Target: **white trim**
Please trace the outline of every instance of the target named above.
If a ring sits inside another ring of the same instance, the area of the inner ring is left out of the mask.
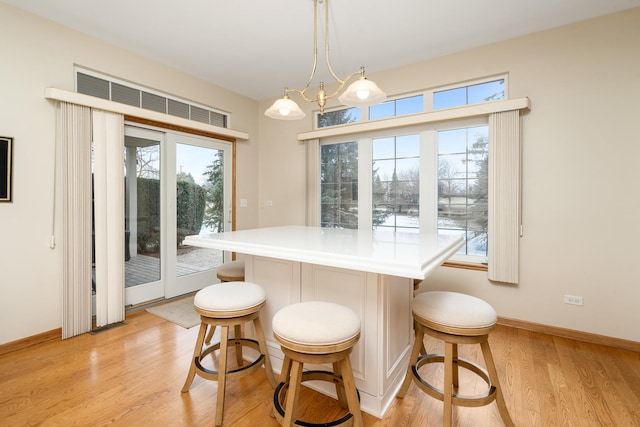
[[[306,182],[307,195],[306,214],[306,225],[311,226],[320,226],[320,183],[318,178],[320,175],[320,147],[319,140],[313,140],[306,143],[307,156],[306,171],[307,169]]]
[[[373,121],[349,124],[299,133],[298,140],[303,141],[364,132],[377,131],[393,128],[439,122],[458,119],[470,118],[480,116],[487,116],[492,113],[525,109],[530,108],[530,102],[529,98],[525,97],[516,99],[495,101],[423,113]]]
[[[122,114],[128,116],[132,116],[144,119],[152,120],[168,124],[215,134],[241,140],[249,140],[249,134],[245,132],[230,129],[186,119],[166,114],[140,108],[78,93],[48,86],[45,90],[45,98],[48,99],[56,100]]]

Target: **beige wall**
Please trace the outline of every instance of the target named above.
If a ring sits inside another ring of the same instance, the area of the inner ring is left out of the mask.
[[[511,97],[531,97],[532,107],[523,120],[523,213],[525,229],[520,257],[521,283],[515,287],[487,282],[486,273],[442,268],[429,278],[423,289],[455,289],[485,298],[503,316],[632,340],[640,342],[640,288],[633,266],[640,263],[640,229],[636,223],[640,206],[636,173],[640,153],[637,101],[640,97],[640,8],[615,15],[480,48],[370,76],[391,95],[508,71]],[[232,112],[232,127],[249,133],[252,140],[238,144],[238,198],[248,199],[249,207],[237,209],[238,229],[305,223],[305,149],[295,135],[311,128],[311,117],[299,122],[279,122],[261,115],[271,102],[258,103],[164,66],[87,37],[0,3],[0,56],[4,59],[0,82],[0,135],[15,137],[14,203],[0,206],[0,344],[61,327],[60,247],[50,250],[54,133],[54,106],[43,97],[44,87],[54,86],[72,91],[74,63]],[[562,304],[563,294],[583,295],[586,304],[581,308]],[[272,207],[262,205],[270,199]]]
[[[184,98],[232,112],[231,127],[250,133],[251,140],[238,143],[238,161],[237,176],[238,198],[247,198],[249,205],[236,211],[240,228],[258,227],[258,187],[256,182],[258,165],[258,103],[175,70],[88,37],[4,4],[0,2],[0,56],[3,60],[0,75],[0,135],[15,137],[14,170],[14,201],[10,204],[0,204],[0,326],[0,344],[59,328],[61,324],[61,244],[53,250],[48,247],[52,224],[55,119],[54,104],[44,98],[44,88],[51,86],[74,91],[73,66],[77,64],[170,93]]]
[[[510,98],[529,97],[533,106],[523,119],[523,210],[524,232],[521,242],[519,286],[509,286],[488,282],[486,273],[441,267],[420,289],[452,289],[482,297],[491,303],[502,316],[636,341],[640,341],[640,282],[634,269],[640,262],[638,214],[640,210],[637,169],[640,156],[640,134],[638,130],[640,90],[640,8],[629,11],[467,51],[370,76],[391,95],[505,72],[509,73]],[[296,140],[296,133],[310,129],[309,115],[302,123],[277,122],[264,118],[260,121],[260,197],[274,200],[273,207],[260,209],[260,226],[304,223],[304,149]],[[564,294],[584,296],[584,307],[569,306],[563,303]],[[263,111],[271,103],[265,101],[260,105]]]

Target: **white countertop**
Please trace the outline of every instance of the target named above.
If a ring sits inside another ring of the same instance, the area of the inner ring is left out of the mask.
[[[219,249],[247,254],[369,272],[418,279],[423,279],[435,268],[440,265],[456,252],[465,243],[462,237],[439,236],[429,233],[408,233],[373,230],[369,231],[301,226],[282,226],[186,237],[183,243],[189,245]]]

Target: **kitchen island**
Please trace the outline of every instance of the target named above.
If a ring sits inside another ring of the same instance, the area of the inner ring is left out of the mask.
[[[351,355],[356,384],[360,394],[362,410],[380,418],[386,412],[402,382],[409,358],[413,336],[410,306],[414,279],[422,280],[458,250],[464,243],[463,238],[423,233],[409,233],[369,230],[369,231],[300,226],[285,226],[186,237],[184,244],[236,252],[245,260],[245,280],[261,285],[267,293],[267,303],[260,314],[274,368],[279,371],[284,357],[272,334],[271,319],[278,310],[292,303],[314,300],[338,303],[353,309],[361,319],[361,337]],[[329,395],[335,395],[335,388],[316,383],[312,386]]]

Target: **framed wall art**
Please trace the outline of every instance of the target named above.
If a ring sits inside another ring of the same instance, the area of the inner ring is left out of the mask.
[[[7,137],[0,137],[0,202],[12,202],[12,166],[13,138]]]

